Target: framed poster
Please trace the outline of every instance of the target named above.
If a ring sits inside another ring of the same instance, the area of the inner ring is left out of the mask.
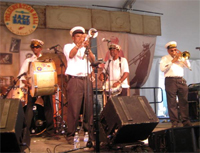
[[[12,54],[8,53],[0,53],[0,64],[9,64],[7,65],[12,64]]]
[[[20,47],[21,39],[13,38],[11,39],[10,52],[14,52],[18,53],[20,49]]]

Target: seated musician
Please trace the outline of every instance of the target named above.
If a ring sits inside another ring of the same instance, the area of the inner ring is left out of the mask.
[[[101,74],[100,73],[99,79],[104,82],[105,81],[109,81],[110,79],[110,88],[116,88],[120,86],[122,87],[122,89],[121,93],[118,94],[118,96],[127,96],[128,94],[128,90],[129,86],[127,78],[129,74],[129,68],[128,63],[126,58],[122,57],[119,56],[120,51],[121,47],[119,45],[112,43],[109,45],[109,49],[111,58],[106,62],[105,67],[105,68]],[[109,84],[108,82],[107,86]]]
[[[23,75],[20,79],[20,88],[24,89],[28,89],[28,93],[27,106],[25,113],[25,117],[27,126],[27,128],[31,130],[31,126],[33,115],[33,107],[38,98],[39,97],[32,97],[30,94],[31,85],[29,82],[28,77],[24,76]],[[44,116],[46,120],[46,133],[42,133],[47,136],[51,136],[54,134],[54,130],[53,113],[53,103],[51,94],[46,96],[41,96],[42,99],[44,104]],[[27,73],[29,68],[29,65],[30,63],[38,60],[38,58],[42,56],[41,51],[42,51],[42,47],[44,43],[43,41],[36,39],[32,39],[31,42],[30,47],[33,53],[34,53],[32,57],[27,58],[23,63],[18,76],[19,76],[24,73]]]

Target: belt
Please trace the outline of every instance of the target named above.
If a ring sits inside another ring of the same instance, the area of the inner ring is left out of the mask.
[[[182,79],[184,77],[176,76],[169,76],[171,77],[167,77],[165,78],[172,79]]]
[[[74,76],[68,75],[69,77],[69,79],[74,78],[82,79],[82,80],[87,78],[87,76]]]

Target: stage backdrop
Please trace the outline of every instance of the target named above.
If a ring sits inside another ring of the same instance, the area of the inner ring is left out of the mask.
[[[155,50],[156,40],[156,36],[145,36],[130,34],[122,33],[106,32],[102,32],[100,31],[97,38],[97,53],[98,59],[101,58],[105,61],[106,61],[110,58],[109,53],[108,47],[109,43],[107,41],[103,42],[102,39],[105,39],[117,44],[121,45],[120,56],[124,57],[128,60],[130,72],[129,77],[129,82],[131,87],[139,87],[143,86],[147,79],[149,75],[151,68]]]

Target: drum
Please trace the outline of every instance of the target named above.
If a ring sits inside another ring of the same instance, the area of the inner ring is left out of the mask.
[[[110,91],[109,88],[109,81],[106,81],[103,86],[103,88],[106,92],[107,95],[109,95],[109,92],[111,96],[115,96],[119,95],[122,91],[122,89],[121,85],[118,86],[114,88],[111,86],[117,81],[110,81]]]
[[[43,133],[46,129],[46,123],[44,113],[44,107],[42,105],[38,104],[35,103],[33,106],[33,116],[31,124],[30,133],[32,135],[39,135]],[[25,106],[24,107],[24,113],[26,110],[27,105]]]
[[[22,89],[17,86],[13,88],[12,88],[8,94],[6,98],[16,99],[20,99],[21,103],[22,101],[22,106],[26,105],[27,101],[27,93],[23,92]]]
[[[32,97],[47,95],[51,95],[55,93],[57,89],[57,74],[55,64],[52,60],[48,61],[36,61],[31,63],[29,69],[30,81],[29,81],[32,86],[30,92]]]

